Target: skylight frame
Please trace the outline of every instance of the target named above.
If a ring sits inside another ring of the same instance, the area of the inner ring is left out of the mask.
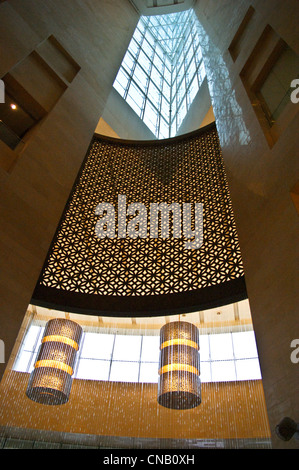
[[[146,17],[142,16],[139,21],[113,85],[118,92],[128,103],[140,118],[150,129],[158,140],[175,136],[203,81],[205,74],[196,26],[197,19],[192,9],[180,13]],[[178,36],[171,38],[173,48],[169,48],[169,42],[161,41],[161,32],[166,34],[166,28],[172,28],[172,33]],[[155,119],[146,116],[148,108],[157,115]],[[161,77],[158,88],[152,77],[153,71],[156,77]],[[156,100],[149,93],[152,88],[156,93]],[[190,93],[191,85],[195,85],[196,93]],[[191,78],[187,75],[191,68],[191,62],[193,72]],[[139,81],[136,74],[137,70],[143,79]],[[166,96],[164,92],[165,87],[169,89]],[[137,99],[131,91],[134,87]],[[144,99],[140,101],[140,94],[144,95]],[[160,70],[157,66],[157,60],[160,64]],[[127,67],[129,61],[132,67]],[[177,95],[182,91],[182,96]],[[180,71],[181,75],[176,74]],[[133,82],[135,87],[131,86]]]

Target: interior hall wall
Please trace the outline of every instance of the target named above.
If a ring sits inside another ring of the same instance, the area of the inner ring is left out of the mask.
[[[105,0],[13,0],[0,4],[0,79],[9,72],[52,34],[79,66],[79,71],[51,110],[33,132],[21,150],[12,150],[1,141],[0,188],[1,212],[0,210],[0,337],[5,346],[5,363],[1,363],[0,375],[2,376],[49,247],[69,194],[107,100],[113,82],[138,20],[138,15],[129,1],[117,0],[112,2]],[[31,82],[30,70],[25,80]]]
[[[290,120],[274,145],[270,148],[240,77],[240,73],[264,29],[268,24],[298,55],[298,2],[294,0],[283,1],[273,0],[257,1],[237,0],[226,0],[219,2],[212,0],[199,0],[196,5],[196,13],[201,24],[201,38],[212,103],[223,154],[244,265],[247,286],[260,360],[266,401],[274,447],[297,448],[299,442],[294,439],[288,442],[280,441],[275,434],[275,427],[283,417],[288,416],[299,422],[299,364],[291,361],[291,341],[299,337],[298,320],[298,216],[290,192],[299,179],[298,164],[298,113]],[[238,56],[234,61],[229,51],[230,45],[250,5],[255,11],[252,25],[247,30],[243,38]]]

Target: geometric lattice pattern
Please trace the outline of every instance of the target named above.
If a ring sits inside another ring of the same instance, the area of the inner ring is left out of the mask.
[[[206,132],[179,139],[146,143],[120,142],[99,137],[95,137],[71,196],[57,234],[54,240],[40,279],[41,285],[78,293],[120,296],[142,296],[186,292],[220,284],[244,276],[241,256],[216,127],[211,127]],[[98,238],[95,233],[95,227],[99,218],[95,213],[95,209],[100,202],[108,202],[117,207],[118,195],[126,195],[128,204],[141,201],[148,209],[151,203],[203,203],[203,243],[200,249],[184,249],[184,238],[119,238]]]

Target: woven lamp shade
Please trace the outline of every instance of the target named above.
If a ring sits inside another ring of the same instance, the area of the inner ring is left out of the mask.
[[[163,406],[168,408],[181,410],[193,408],[201,404],[201,399],[200,365],[199,348],[199,333],[197,327],[187,322],[178,322],[169,323],[163,326],[160,331],[160,354],[159,373],[158,396],[158,403]]]
[[[27,397],[36,402],[49,405],[58,405],[66,403],[69,399],[72,383],[73,370],[82,334],[82,328],[76,323],[70,320],[64,319],[53,319],[47,323],[41,345],[39,349],[38,355],[33,372],[31,373],[26,393]]]

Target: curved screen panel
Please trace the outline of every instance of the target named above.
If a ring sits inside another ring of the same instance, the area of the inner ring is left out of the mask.
[[[95,135],[92,141],[60,222],[38,281],[32,300],[35,304],[69,311],[101,315],[114,315],[147,316],[198,310],[240,300],[246,297],[243,267],[233,214],[216,127],[212,124],[191,134],[162,141],[126,141]]]

